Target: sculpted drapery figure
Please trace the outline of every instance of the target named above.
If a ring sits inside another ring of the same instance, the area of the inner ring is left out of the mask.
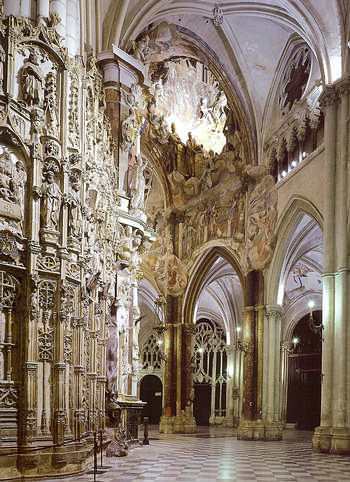
[[[178,166],[181,165],[180,159],[183,154],[183,145],[180,138],[176,132],[176,127],[173,122],[171,125],[171,131],[168,138],[169,146],[169,155],[167,165],[167,171],[170,173],[175,170],[178,170]]]
[[[43,101],[43,79],[44,75],[39,65],[37,54],[33,51],[31,51],[28,58],[25,59],[22,69],[21,73],[22,91],[23,99],[29,107],[37,105],[37,106],[41,106]]]
[[[82,216],[81,207],[80,196],[79,192],[80,188],[79,178],[73,177],[71,180],[71,191],[69,195],[68,203],[69,207],[68,224],[68,232],[70,236],[80,239],[82,235]]]
[[[42,199],[41,208],[41,219],[42,227],[46,229],[50,229],[57,230],[58,226],[60,211],[62,200],[62,194],[60,189],[58,185],[55,181],[55,175],[53,170],[46,171],[45,180],[42,185],[41,190]]]
[[[147,163],[147,161],[144,161],[141,156],[138,156],[135,163],[131,169],[130,192],[131,198],[130,204],[132,209],[138,209],[142,210],[144,207],[144,199],[146,184],[144,173]]]

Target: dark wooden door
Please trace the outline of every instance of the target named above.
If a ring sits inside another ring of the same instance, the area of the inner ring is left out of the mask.
[[[140,397],[142,401],[147,402],[147,404],[144,408],[144,416],[149,418],[150,424],[159,424],[162,411],[162,384],[161,380],[157,377],[153,375],[147,375],[141,380],[140,391]]]
[[[194,416],[196,420],[197,425],[205,426],[209,426],[209,422],[211,407],[211,385],[207,384],[195,384],[194,387],[195,391],[194,410]]]

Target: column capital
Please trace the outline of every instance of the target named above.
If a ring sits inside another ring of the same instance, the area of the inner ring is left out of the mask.
[[[334,84],[330,84],[326,86],[319,99],[320,106],[322,110],[324,110],[329,107],[336,104],[339,100],[339,96],[338,91],[335,85]]]
[[[276,319],[281,319],[283,311],[281,305],[266,305],[266,316],[268,317],[272,317]]]
[[[346,95],[350,93],[350,76],[347,76],[347,77],[340,79],[337,83],[337,90],[340,96]]]
[[[98,62],[102,65],[104,72],[104,82],[110,85],[122,84],[127,87],[131,87],[131,85],[139,83],[143,84],[145,77],[145,65],[121,49],[113,45],[113,51],[105,51],[98,54]]]

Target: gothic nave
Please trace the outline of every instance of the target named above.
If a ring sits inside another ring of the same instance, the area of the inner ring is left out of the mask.
[[[350,250],[350,0],[184,0],[0,0],[0,480],[93,480],[94,455],[102,448],[104,469],[97,481],[150,480],[325,481],[350,479],[350,335],[349,326]]]

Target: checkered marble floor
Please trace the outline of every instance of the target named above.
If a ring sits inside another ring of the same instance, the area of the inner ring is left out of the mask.
[[[254,482],[289,481],[305,482],[310,481],[326,481],[331,482],[350,481],[350,457],[319,454],[311,451],[311,433],[288,431],[283,442],[257,442],[237,441],[235,437],[229,437],[227,431],[203,432],[195,436],[186,436],[174,435],[162,436],[156,435],[157,439],[150,441],[151,446],[133,448],[127,457],[119,458],[105,458],[104,463],[113,467],[96,478],[98,482],[146,481],[150,482],[183,481],[250,481]],[[68,478],[52,479],[50,481],[64,480],[74,482],[93,482],[93,475],[83,475]]]

